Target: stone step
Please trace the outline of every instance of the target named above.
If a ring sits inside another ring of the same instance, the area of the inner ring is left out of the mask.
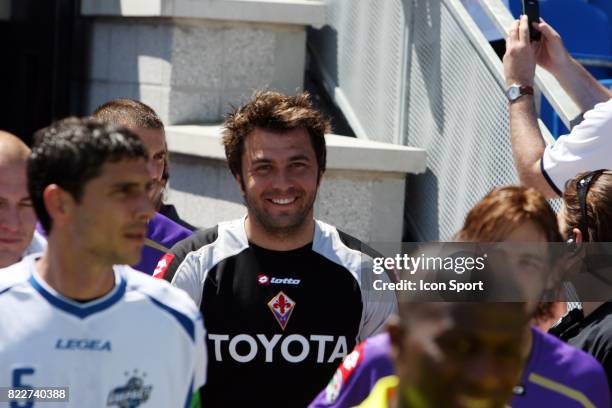
[[[327,170],[321,183],[315,206],[315,217],[335,225],[346,232],[367,242],[399,242],[402,237],[404,202],[411,197],[410,192],[406,193],[406,173],[423,173],[426,168],[426,155],[423,149],[370,141],[335,135],[326,135],[327,149]],[[224,151],[220,140],[222,128],[218,125],[204,126],[171,126],[166,129],[168,144],[171,153],[169,202],[175,205],[183,218],[198,227],[210,227],[221,221],[241,217],[246,211],[238,187],[226,164]]]

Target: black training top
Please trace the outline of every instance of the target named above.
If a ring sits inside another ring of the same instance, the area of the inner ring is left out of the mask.
[[[567,324],[563,331],[557,334],[559,338],[576,347],[594,356],[602,365],[607,375],[610,388],[612,390],[612,302],[606,302],[584,318],[578,318],[571,324]]]
[[[318,220],[312,244],[290,251],[270,251],[247,241],[243,218],[199,232],[179,243],[160,262],[158,274],[186,291],[201,308],[207,333],[208,365],[207,383],[203,390],[203,406],[265,406],[304,407],[325,387],[342,358],[362,340],[382,330],[386,318],[397,309],[393,292],[372,290],[372,280],[379,279],[388,282],[387,274],[372,276],[372,259],[359,241]]]

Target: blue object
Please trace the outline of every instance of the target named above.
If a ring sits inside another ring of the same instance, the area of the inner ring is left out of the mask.
[[[566,47],[572,56],[579,59],[588,55],[590,60],[607,62],[612,61],[612,39],[610,27],[610,21],[605,12],[584,0],[540,0],[540,16],[560,34]],[[540,110],[540,116],[555,138],[569,131],[560,120],[549,102],[543,97]],[[583,64],[592,75],[598,79],[612,78],[612,69],[595,65]],[[513,15],[518,18],[522,9],[521,0],[510,0],[510,9]],[[612,0],[601,0],[601,2],[610,3]]]
[[[551,106],[553,116],[552,127],[549,126],[549,129],[556,140],[560,136],[570,132],[558,116],[558,115]],[[612,79],[602,79],[598,81],[607,88],[612,88]],[[545,100],[548,106],[550,106],[547,100],[543,99],[543,104]],[[611,59],[612,61],[612,57],[608,57]]]
[[[588,0],[588,3],[596,7],[605,13],[610,21],[612,21],[612,1],[608,0]],[[610,32],[612,36],[612,27],[610,27]]]

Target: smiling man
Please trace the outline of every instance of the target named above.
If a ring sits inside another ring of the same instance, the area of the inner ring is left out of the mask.
[[[371,272],[371,258],[363,252],[361,243],[330,225],[313,218],[313,206],[326,164],[325,134],[329,125],[310,104],[307,93],[292,97],[273,92],[257,92],[249,103],[230,114],[225,121],[224,144],[229,167],[243,196],[247,209],[246,217],[220,224],[209,230],[200,232],[176,245],[158,266],[159,275],[186,291],[200,307],[207,322],[209,355],[209,381],[202,394],[205,406],[270,406],[305,407],[333,373],[335,367],[356,343],[382,330],[386,317],[396,309],[395,296],[367,289],[367,271]],[[234,392],[236,384],[240,384],[240,392]]]
[[[189,406],[192,396],[204,382],[206,364],[203,325],[198,310],[183,292],[121,264],[133,264],[139,259],[147,228],[147,221],[155,212],[148,195],[152,183],[147,167],[147,155],[142,142],[127,129],[111,127],[95,121],[71,118],[52,124],[34,149],[28,161],[28,189],[35,211],[48,237],[48,246],[42,254],[32,254],[0,275],[0,384],[10,387],[69,387],[68,407],[137,406],[145,402],[156,407]],[[173,350],[160,357],[157,343],[151,342],[152,337]],[[10,406],[32,406],[31,401],[13,401]]]
[[[18,137],[0,130],[0,176],[0,215],[0,268],[4,268],[19,261],[32,241],[36,222],[36,218],[27,189],[26,164],[31,151]]]

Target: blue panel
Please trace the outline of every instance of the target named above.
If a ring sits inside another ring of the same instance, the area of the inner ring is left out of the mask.
[[[188,389],[188,391],[185,404],[184,407],[186,408],[190,408],[193,395],[193,391],[192,391],[194,379],[192,377],[192,380]]]
[[[31,275],[28,282],[53,306],[82,319],[94,314],[102,311],[112,306],[123,297],[126,289],[126,281],[122,278],[114,294],[107,299],[99,303],[89,306],[86,303],[82,305],[76,305],[56,296],[49,292]]]
[[[152,297],[147,295],[152,302],[159,307],[164,310],[171,314],[181,325],[187,332],[194,343],[195,341],[195,327],[193,321],[186,315],[160,302]]]

